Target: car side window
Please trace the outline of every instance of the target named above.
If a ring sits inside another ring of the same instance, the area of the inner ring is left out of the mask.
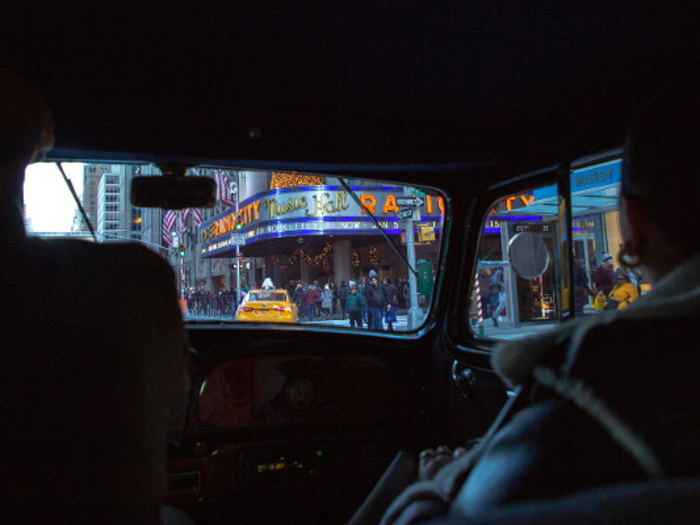
[[[596,315],[627,306],[650,289],[639,270],[624,267],[624,242],[620,229],[618,207],[621,162],[620,158],[601,162],[583,160],[571,164],[569,171],[570,179],[572,226],[570,247],[573,261],[573,286],[561,287],[562,264],[560,253],[563,239],[569,238],[559,221],[558,185],[550,185],[511,195],[505,195],[491,206],[482,224],[475,271],[469,296],[468,321],[471,331],[480,339],[511,339],[551,330],[561,322],[563,312],[571,300],[576,317]]]
[[[470,329],[480,338],[512,338],[548,330],[559,323],[561,300],[558,284],[560,269],[557,236],[560,232],[557,210],[557,185],[551,185],[503,197],[493,204],[482,224],[475,274],[472,283],[468,313]]]

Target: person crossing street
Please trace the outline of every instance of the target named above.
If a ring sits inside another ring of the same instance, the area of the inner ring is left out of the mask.
[[[358,287],[354,284],[350,290],[350,295],[347,296],[345,303],[343,306],[344,310],[347,310],[351,328],[356,326],[362,329],[362,315],[366,308],[366,303],[364,298],[358,291]]]

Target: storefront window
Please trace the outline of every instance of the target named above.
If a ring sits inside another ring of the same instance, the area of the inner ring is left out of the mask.
[[[552,329],[558,322],[562,300],[559,283],[560,261],[555,240],[559,225],[555,213],[558,199],[556,186],[549,186],[519,195],[506,196],[494,205],[484,224],[479,252],[478,275],[474,283],[469,313],[471,329],[480,336],[488,338],[512,338]],[[620,265],[620,256],[624,243],[620,228],[618,207],[621,160],[614,160],[571,169],[572,244],[574,271],[574,299],[576,316],[600,314],[613,297],[620,273],[627,275],[641,296],[651,288],[637,270],[629,271]],[[517,232],[532,232],[546,250],[550,263],[541,274],[533,278],[523,278],[512,269],[512,255],[507,250]]]

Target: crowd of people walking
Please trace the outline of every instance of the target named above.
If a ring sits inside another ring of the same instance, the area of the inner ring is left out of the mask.
[[[205,316],[233,316],[240,301],[248,291],[248,287],[242,287],[240,298],[235,289],[223,290],[218,294],[211,294],[207,289],[193,290],[187,294],[186,299],[188,313],[192,315]]]
[[[306,285],[298,284],[285,287],[292,302],[296,304],[300,321],[321,321],[340,318],[348,321],[351,327],[365,327],[371,330],[384,330],[393,331],[397,319],[396,310],[410,307],[410,290],[407,278],[399,277],[395,285],[389,276],[380,281],[374,270],[370,270],[368,278],[362,277],[355,281],[342,281],[338,287],[332,282],[321,284],[316,280]],[[237,307],[251,288],[243,286],[239,295],[234,288],[213,294],[207,289],[191,290],[186,297],[188,314],[199,316],[235,316]]]
[[[362,277],[355,281],[341,281],[339,288],[332,282],[321,285],[316,281],[306,286],[299,283],[290,292],[291,300],[297,304],[300,320],[314,321],[319,320],[328,320],[339,315],[341,320],[347,319],[351,327],[366,327],[372,330],[385,330],[394,331],[393,325],[397,320],[396,314],[397,308],[406,308],[410,302],[410,293],[407,279],[399,277],[396,286],[388,276],[381,281],[374,270],[370,270],[368,278]]]

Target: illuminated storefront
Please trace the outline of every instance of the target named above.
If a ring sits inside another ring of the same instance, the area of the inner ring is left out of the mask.
[[[397,248],[406,252],[403,243],[407,222],[396,217],[400,210],[397,199],[406,197],[403,187],[389,186],[351,187],[362,206],[341,186],[325,185],[274,189],[257,194],[239,204],[239,213],[232,207],[202,224],[199,229],[201,258],[234,258],[236,246],[233,242],[235,235],[245,235],[245,244],[239,248],[244,257],[268,257],[268,261],[278,269],[278,281],[285,283],[312,279],[319,275],[331,277],[339,284],[341,279],[347,281],[373,268],[381,275],[407,275],[407,268],[399,268],[394,253],[363,206],[371,212]],[[423,201],[411,221],[416,239],[416,259],[436,260],[437,246],[434,235],[440,233],[444,203],[441,197],[419,194],[418,198]]]
[[[517,320],[522,321],[558,319],[561,300],[558,296],[559,258],[557,236],[559,230],[557,210],[558,198],[556,184],[519,195],[510,196],[494,206],[486,222],[481,248],[481,259],[488,261],[507,261],[507,249],[509,241],[519,232],[530,231],[539,235],[548,247],[551,262],[545,274],[535,280],[525,280],[511,273],[509,290],[514,310],[517,304]],[[581,263],[587,274],[590,288],[594,287],[595,270],[600,263],[603,253],[611,253],[617,266],[617,258],[623,242],[620,231],[617,206],[621,177],[621,160],[613,160],[572,170],[570,180],[572,197],[573,255]],[[593,300],[588,297],[589,306]]]

